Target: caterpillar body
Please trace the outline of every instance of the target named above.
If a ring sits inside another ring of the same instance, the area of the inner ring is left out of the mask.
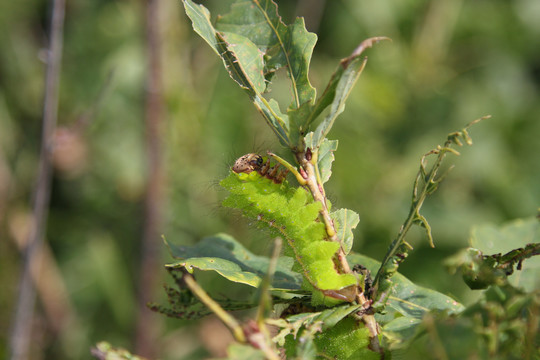
[[[358,281],[353,274],[341,274],[336,270],[333,259],[340,246],[337,242],[328,241],[325,226],[318,217],[323,205],[319,202],[315,202],[310,194],[303,187],[291,187],[285,178],[287,171],[280,170],[278,165],[271,166],[269,159],[256,154],[247,154],[238,159],[235,163],[229,176],[221,181],[220,185],[229,191],[230,195],[223,202],[224,206],[241,210],[244,216],[255,220],[269,228],[272,234],[285,238],[289,246],[285,249],[285,254],[296,259],[296,270],[303,274],[304,281],[303,288],[313,291],[312,304],[317,305],[323,303],[327,297],[343,301],[354,301]]]

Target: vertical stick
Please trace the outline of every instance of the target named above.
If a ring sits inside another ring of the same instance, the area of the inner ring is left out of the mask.
[[[141,261],[139,281],[138,306],[138,320],[136,334],[136,353],[148,357],[153,357],[156,350],[155,341],[157,326],[155,315],[145,306],[156,292],[156,282],[159,272],[159,248],[160,244],[159,231],[161,219],[163,176],[160,141],[161,137],[160,129],[164,110],[162,93],[161,40],[159,26],[160,0],[146,0],[146,50],[148,66],[146,80],[146,106],[145,119],[146,125],[147,167],[148,175],[145,204],[145,219],[141,250]]]
[[[28,240],[24,254],[23,269],[19,285],[19,291],[10,338],[10,355],[12,360],[24,360],[28,358],[36,294],[31,275],[31,268],[35,266],[45,237],[46,223],[50,198],[52,173],[51,158],[54,145],[54,134],[56,127],[58,107],[58,93],[63,41],[63,31],[65,4],[65,0],[53,0],[49,50],[47,54],[47,60],[40,154],[37,179],[33,199],[33,217]]]

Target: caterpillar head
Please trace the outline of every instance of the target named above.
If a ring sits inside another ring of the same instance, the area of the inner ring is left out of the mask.
[[[249,174],[255,171],[258,174],[262,177],[265,177],[280,185],[284,180],[289,170],[280,170],[280,165],[278,164],[271,166],[270,159],[268,158],[264,158],[260,155],[253,153],[243,155],[243,156],[236,160],[232,168],[233,172],[244,177],[246,176],[242,174]]]
[[[251,153],[243,156],[237,159],[232,168],[235,173],[251,173],[252,171],[256,171],[260,170],[262,166],[264,161],[262,156],[257,154]]]

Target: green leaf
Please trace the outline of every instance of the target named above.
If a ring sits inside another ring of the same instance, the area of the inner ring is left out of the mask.
[[[310,326],[318,322],[321,322],[321,330],[325,330],[334,326],[340,321],[347,316],[357,310],[362,306],[360,305],[355,305],[347,304],[333,307],[317,313],[304,313],[293,315],[286,318],[287,322],[292,323],[300,322],[304,326]]]
[[[448,314],[456,314],[460,313],[464,310],[464,306],[453,299],[436,291],[416,285],[404,276],[397,272],[392,278],[393,286],[388,300],[386,309],[389,313],[382,316],[378,314],[376,316],[378,323],[383,326],[383,335],[392,348],[404,346],[404,343],[414,338],[418,332],[421,321],[424,316],[432,312],[445,312]],[[380,262],[359,254],[350,254],[346,257],[351,265],[360,264],[364,266],[373,273],[380,267]]]
[[[263,73],[263,57],[256,46],[249,39],[237,34],[224,32],[217,34],[219,39],[223,41],[227,46],[227,51],[233,56],[225,62],[227,68],[231,77],[243,88],[253,93],[252,96],[264,92],[266,87],[265,79]],[[222,53],[222,58],[230,54]]]
[[[250,271],[242,271],[242,268],[237,264],[231,261],[214,257],[202,257],[198,258],[191,258],[187,260],[167,265],[168,267],[181,268],[185,268],[188,272],[193,273],[194,268],[203,271],[214,271],[229,280],[234,282],[241,283],[254,287],[258,287],[261,281],[261,277],[255,273]]]
[[[359,215],[355,212],[351,210],[347,209],[340,209],[329,214],[334,221],[337,226],[337,235],[340,240],[341,245],[345,253],[348,254],[352,248],[354,235],[352,231],[358,224],[360,220]]]
[[[540,222],[535,218],[529,218],[527,219],[519,219],[504,225],[500,226],[489,224],[474,227],[471,232],[470,242],[471,246],[481,251],[485,255],[510,252],[511,250],[523,247],[530,243],[536,243],[540,242]],[[540,288],[540,257],[536,256],[523,261],[522,270],[515,271],[508,279],[513,286],[520,287],[530,292]]]
[[[330,130],[337,116],[342,113],[345,107],[345,103],[351,91],[363,70],[368,58],[361,58],[361,54],[365,49],[382,40],[390,40],[385,37],[375,37],[364,40],[349,57],[342,59],[331,78],[325,90],[321,96],[316,102],[310,115],[305,118],[305,122],[301,128],[308,129],[315,120],[327,107],[331,105],[330,112],[314,131],[314,148],[319,146]]]
[[[338,144],[338,140],[329,140],[325,138],[323,139],[322,143],[318,145],[313,132],[310,132],[305,136],[304,141],[305,147],[313,150],[318,152],[317,165],[320,175],[322,183],[327,182],[331,176],[332,173],[331,168],[332,164],[335,158],[333,153],[337,150]]]
[[[288,136],[288,119],[268,103],[261,94],[266,88],[264,73],[265,68],[263,56],[259,49],[249,38],[234,32],[219,32],[215,29],[210,20],[210,13],[204,6],[195,4],[192,0],[183,0],[186,13],[191,20],[194,29],[210,46],[222,60],[231,77],[246,91],[261,114],[284,146],[291,146],[291,142]]]
[[[351,61],[345,69],[340,65],[340,66],[333,76],[328,87],[322,97],[317,103],[315,108],[315,112],[321,112],[330,102],[330,111],[321,123],[317,127],[314,132],[314,142],[317,148],[321,144],[328,133],[331,129],[336,119],[345,109],[345,103],[353,88],[364,68],[367,60],[357,57]]]
[[[191,20],[194,29],[210,46],[221,58],[230,75],[240,86],[248,91],[251,97],[265,90],[265,80],[263,74],[263,57],[256,45],[252,43],[249,39],[239,34],[223,32],[217,32],[213,26],[210,19],[210,13],[204,6],[195,4],[190,0],[184,0],[184,4],[186,13]]]
[[[203,271],[214,271],[229,280],[254,287],[258,287],[269,266],[269,258],[255,255],[245,248],[229,235],[225,234],[218,234],[214,236],[205,238],[194,246],[178,246],[168,243],[172,256],[183,260],[167,266],[172,267],[182,267],[191,272],[196,268]],[[301,288],[302,276],[291,270],[293,262],[291,258],[283,257],[278,260],[277,268],[272,282],[273,290],[296,290]]]
[[[396,347],[400,347],[404,346],[404,343],[413,339],[417,334],[419,330],[419,325],[421,325],[421,319],[414,318],[410,317],[398,317],[387,323],[383,328],[383,333],[387,343],[390,345],[390,348]]]
[[[325,138],[320,145],[318,152],[318,168],[320,173],[322,184],[326,183],[330,178],[332,173],[331,169],[332,163],[335,158],[333,153],[337,150],[338,144],[338,140],[329,140]]]
[[[265,56],[265,74],[268,79],[268,74],[282,67],[287,67],[292,87],[293,101],[290,107],[294,109],[305,103],[314,101],[315,96],[315,90],[311,85],[308,78],[309,65],[314,47],[317,40],[317,35],[307,32],[303,18],[297,18],[294,23],[288,26],[284,24],[278,13],[277,5],[273,1],[267,0],[238,0],[233,4],[229,13],[219,17],[216,24],[217,30],[238,33],[251,40]]]
[[[446,311],[450,314],[455,314],[459,313],[464,309],[463,305],[451,298],[434,290],[429,289],[416,285],[404,276],[397,272],[392,278],[393,284],[393,288],[387,303],[387,306],[401,315],[416,319],[421,319],[423,315],[433,310],[442,311]],[[351,265],[360,264],[366,267],[373,273],[380,267],[380,262],[359,254],[350,253],[347,258]]]

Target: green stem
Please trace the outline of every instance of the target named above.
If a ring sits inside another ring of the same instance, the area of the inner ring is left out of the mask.
[[[271,152],[267,152],[268,155],[273,158],[282,165],[290,171],[296,178],[298,182],[301,186],[305,186],[306,185],[306,181],[301,175],[296,168],[284,159]]]
[[[325,224],[329,241],[340,242],[328,209],[323,185],[316,166],[318,153],[318,149],[314,149],[309,161],[305,152],[296,153],[296,158],[299,164],[305,172],[307,176],[306,181],[306,185],[310,191],[315,201],[321,202],[322,206],[321,215]],[[359,316],[370,333],[370,349],[383,355],[383,351],[379,343],[378,337],[380,333],[380,329],[373,315],[364,313]],[[352,273],[350,266],[347,260],[344,250],[340,247],[337,256],[336,267],[339,273]],[[365,296],[363,292],[356,293],[356,301],[360,304],[365,304],[369,301]]]
[[[485,116],[469,123],[464,129],[449,134],[446,141],[442,147],[440,145],[423,156],[420,163],[420,167],[413,187],[412,202],[409,213],[405,221],[401,227],[397,236],[390,246],[374,279],[373,285],[375,292],[374,299],[381,298],[379,286],[382,278],[389,275],[386,266],[398,253],[401,249],[406,251],[413,248],[405,241],[405,237],[412,225],[417,222],[421,223],[426,230],[431,246],[434,247],[431,231],[426,219],[420,214],[420,210],[427,196],[435,191],[443,176],[436,179],[438,172],[447,153],[452,153],[459,156],[459,152],[451,148],[452,144],[463,146],[459,138],[463,138],[468,145],[472,145],[472,141],[469,136],[467,130],[469,127],[491,116]],[[426,172],[426,158],[433,154],[438,155],[436,160],[429,172]],[[423,183],[419,190],[419,182]],[[390,294],[386,293],[383,297]]]
[[[183,278],[186,284],[192,292],[196,297],[219,317],[227,327],[229,327],[235,339],[241,343],[245,343],[246,339],[242,328],[235,318],[233,317],[226,311],[203,290],[198,284],[195,280],[192,275],[186,274]]]

